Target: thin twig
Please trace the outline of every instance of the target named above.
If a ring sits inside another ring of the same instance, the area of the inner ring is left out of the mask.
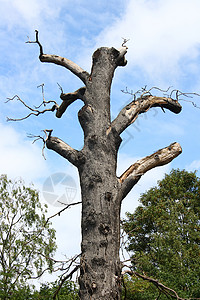
[[[65,205],[67,206],[65,207],[61,210],[53,215],[51,217],[47,218],[47,220],[44,226],[46,226],[46,225],[49,221],[50,219],[58,215],[59,217],[61,213],[70,207],[76,205],[83,203],[81,201],[79,202],[69,204]]]
[[[126,44],[130,39],[127,39],[122,37],[123,40],[122,47],[126,47],[125,43]]]
[[[24,117],[15,119],[7,117],[7,121],[19,121],[24,120],[28,118],[32,115],[38,116],[39,115],[49,111],[53,112],[58,108],[58,104],[54,101],[53,100],[46,102],[46,104],[49,103],[54,103],[54,104],[51,108],[45,109],[41,111],[38,110],[37,107],[33,108],[28,105],[17,95],[16,95],[11,98],[7,98],[6,104],[7,103],[10,101],[14,101],[12,100],[17,99],[19,101],[27,108],[32,112],[30,113]],[[41,106],[40,104],[39,108]],[[43,102],[42,104],[44,104]]]
[[[172,289],[164,285],[157,280],[154,279],[145,275],[142,275],[135,271],[127,270],[126,270],[122,272],[122,276],[124,274],[128,274],[132,276],[133,275],[148,281],[156,286],[160,291],[166,295],[167,295],[175,299],[180,300],[186,300],[178,296],[178,294]],[[129,266],[125,266],[130,268],[132,268]]]
[[[178,101],[183,101],[191,103],[194,107],[200,109],[200,106],[199,106],[193,101],[185,99],[180,99],[181,96],[188,98],[193,98],[193,96],[197,96],[200,97],[200,94],[196,93],[189,93],[183,92],[177,89],[172,89],[171,91],[169,90],[173,87],[171,86],[164,90],[154,86],[147,90],[147,86],[146,85],[134,93],[133,90],[128,90],[127,86],[125,90],[120,90],[124,93],[133,96],[133,101],[140,100],[135,97],[139,94],[141,102],[144,97],[145,96],[149,95],[152,96],[152,90],[157,90],[163,93],[163,95],[167,97],[172,99],[173,95],[174,93],[175,95],[175,99]],[[170,92],[168,95],[167,93],[170,91]],[[160,108],[163,110],[163,107]]]
[[[47,139],[50,137],[53,130],[52,129],[50,130],[46,129],[41,131],[45,132],[44,133],[44,136],[37,135],[37,136],[32,134],[28,134],[27,137],[30,138],[34,138],[33,144],[34,143],[39,140],[41,139],[43,141],[42,154],[42,155],[46,161],[46,158],[44,154],[44,152],[46,144]]]
[[[31,41],[28,36],[28,41],[25,43],[37,43],[39,45],[40,51],[40,55],[41,57],[44,53],[43,52],[43,48],[40,42],[39,43],[38,34],[39,34],[38,30],[35,30],[36,36],[36,40],[35,41]]]
[[[56,297],[58,294],[61,288],[65,281],[69,278],[71,279],[73,274],[80,268],[80,265],[77,265],[69,274],[62,279],[60,284],[58,288],[54,294],[53,299],[54,300],[56,299]]]
[[[58,86],[61,91],[61,94],[63,94],[63,90],[62,86],[58,83],[57,84]]]

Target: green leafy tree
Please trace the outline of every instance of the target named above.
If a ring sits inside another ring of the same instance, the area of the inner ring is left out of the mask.
[[[9,299],[12,300],[65,300],[77,300],[79,299],[77,286],[71,281],[65,281],[62,286],[59,290],[59,293],[57,293],[59,286],[60,282],[57,280],[54,282],[46,283],[41,285],[39,290],[36,290],[34,286],[28,286],[30,285],[22,286],[11,295]]]
[[[195,172],[191,172],[176,170],[172,170],[170,174],[165,176],[163,180],[158,182],[158,187],[152,188],[141,196],[139,200],[141,204],[133,214],[127,213],[128,219],[122,223],[128,235],[129,244],[128,249],[132,255],[132,262],[133,270],[154,278],[177,292],[180,297],[189,298],[199,298],[200,270],[200,181]],[[158,294],[158,290],[154,288],[151,284],[145,283],[146,287],[141,294],[139,299],[154,299]],[[141,279],[127,279],[130,291],[130,285],[133,290],[136,285],[140,285]],[[166,296],[162,295],[158,299],[166,299]],[[135,296],[131,296],[127,299],[136,299]]]
[[[0,178],[0,299],[9,299],[18,293],[19,290],[26,289],[27,281],[29,278],[39,276],[43,273],[45,269],[52,271],[52,267],[53,261],[49,257],[53,255],[56,249],[55,236],[55,230],[50,227],[51,224],[46,220],[45,215],[47,211],[47,205],[43,208],[39,200],[38,193],[36,190],[29,187],[25,187],[23,181],[19,180],[14,182],[8,179],[6,175],[2,175]]]
[[[40,289],[40,291],[35,293],[35,299],[49,300],[53,299],[58,300],[56,299],[63,300],[78,300],[79,298],[78,294],[78,290],[75,284],[71,281],[65,281],[62,285],[61,289],[59,290],[59,294],[57,294],[57,292],[59,287],[59,283],[60,282],[56,281],[55,282],[43,284],[42,285]]]

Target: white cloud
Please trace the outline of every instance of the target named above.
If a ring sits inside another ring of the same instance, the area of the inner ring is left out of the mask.
[[[48,172],[47,164],[41,154],[41,149],[30,141],[26,141],[24,136],[21,134],[16,132],[11,126],[0,124],[0,138],[1,142],[0,153],[0,174],[6,174],[10,177],[13,178],[17,177],[21,177],[28,183],[32,182],[36,179],[40,178],[44,174]]]
[[[1,14],[1,22],[8,26],[11,30],[13,26],[19,25],[23,27],[32,27],[34,24],[39,26],[43,24],[47,19],[52,18],[56,18],[61,8],[54,2],[46,0],[31,0],[27,1],[21,0],[0,0],[1,8],[3,14]]]
[[[168,0],[164,1],[158,0],[154,1],[146,0],[130,0],[125,12],[111,27],[105,28],[103,32],[97,37],[97,46],[105,45],[118,47],[121,42],[121,37],[129,38],[131,40],[126,44],[129,48],[127,55],[129,63],[140,67],[152,77],[156,77],[162,73],[166,73],[170,72],[170,76],[179,74],[179,60],[188,57],[192,60],[196,58],[199,52],[198,48],[200,45],[199,41],[200,21],[199,15],[200,7],[200,2],[197,0]]]
[[[186,166],[186,170],[191,171],[199,170],[200,168],[200,160],[194,160],[193,162]]]

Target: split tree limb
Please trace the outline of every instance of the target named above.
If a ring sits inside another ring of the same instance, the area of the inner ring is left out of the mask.
[[[126,66],[127,62],[126,58],[125,60],[125,55],[127,52],[128,47],[124,45],[125,41],[122,45],[122,47],[121,47],[118,49],[117,49],[119,53],[119,55],[117,59],[118,61],[118,66]]]
[[[34,41],[27,41],[27,43],[36,43],[39,45],[40,49],[40,53],[39,58],[41,62],[53,63],[64,67],[71,71],[72,73],[78,77],[85,83],[89,77],[89,74],[78,65],[70,60],[63,57],[57,55],[45,54],[43,52],[43,48],[38,38],[38,32],[39,31],[35,30],[36,34],[36,40]]]
[[[178,101],[171,98],[154,96],[150,95],[144,95],[146,96],[142,96],[136,100],[133,101],[124,107],[113,121],[110,126],[119,134],[120,134],[130,125],[135,122],[139,115],[140,114],[147,112],[151,107],[160,107],[165,108],[177,114],[180,113],[180,112],[182,108]]]
[[[132,165],[120,176],[119,181],[121,183],[122,201],[132,188],[146,172],[158,166],[161,166],[166,164],[170,162],[180,154],[181,154],[182,150],[180,144],[175,142],[170,145],[169,146],[159,150],[151,155],[141,159]]]
[[[84,96],[83,98],[86,88],[84,87],[81,88],[72,93],[66,93],[68,94],[61,93],[60,97],[63,101],[59,107],[58,108],[56,113],[56,117],[61,118],[61,117],[66,110],[68,106],[74,102],[75,100],[79,99],[84,100]]]
[[[47,140],[46,139],[46,144],[47,148],[52,150],[56,152],[60,155],[66,159],[74,165],[77,166],[84,162],[85,159],[82,152],[74,149],[71,147],[66,143],[60,139],[56,137],[52,137],[50,134]]]

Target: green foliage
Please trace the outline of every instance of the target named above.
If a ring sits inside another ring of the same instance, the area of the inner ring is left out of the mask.
[[[30,288],[29,286],[22,286],[12,294],[9,298],[0,296],[0,300],[2,299],[19,300],[51,300],[55,299],[53,298],[59,286],[59,281],[54,281],[56,282],[42,284],[40,288],[41,289],[37,291],[34,287]],[[56,296],[55,300],[78,300],[79,298],[78,294],[78,290],[76,286],[73,282],[69,281],[65,281],[60,290],[58,295]]]
[[[128,249],[132,254],[132,264],[134,270],[158,280],[178,293],[180,297],[187,298],[199,298],[200,270],[200,180],[196,175],[196,173],[177,170],[172,170],[170,174],[165,176],[163,180],[158,182],[158,187],[152,188],[141,196],[139,200],[141,204],[133,214],[127,213],[128,220],[123,222],[123,226],[128,235],[129,243]],[[146,286],[141,295],[135,298],[131,296],[126,299],[155,299],[159,294],[158,290],[152,287],[152,285],[145,282]],[[133,290],[141,281],[141,279],[127,279],[128,284]],[[159,299],[168,299],[163,294]]]
[[[78,300],[79,298],[78,294],[78,290],[74,283],[70,281],[65,281],[61,288],[57,297],[56,298],[56,299],[63,300]],[[36,299],[47,300],[52,300],[54,295],[58,288],[59,284],[59,282],[57,281],[55,282],[46,284],[42,284],[42,285],[39,292],[36,292],[35,295]]]
[[[135,277],[131,277],[127,275],[124,275],[123,281],[124,279],[124,284],[125,288],[122,289],[122,299],[131,300],[146,300],[155,299],[155,297],[154,295],[158,294],[157,289],[156,287],[147,281],[144,281],[143,279],[133,276]]]
[[[39,201],[38,192],[30,187],[25,187],[23,181],[13,182],[7,179],[7,175],[2,175],[0,178],[0,299],[15,299],[14,296],[22,289],[26,289],[26,281],[33,276],[39,276],[45,268],[51,271],[53,262],[48,258],[53,255],[56,249],[55,238],[55,230],[49,227],[51,224],[46,222],[45,214],[47,211],[47,206],[43,207]]]
[[[4,294],[6,293],[0,292],[0,300],[6,299],[13,300],[36,300],[35,294],[33,290],[28,286],[22,286],[20,287],[19,287],[7,296],[7,295]]]

